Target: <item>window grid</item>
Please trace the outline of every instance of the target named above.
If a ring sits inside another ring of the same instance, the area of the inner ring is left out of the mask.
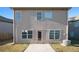
[[[32,31],[28,31],[28,36],[27,34],[28,38],[28,39],[32,38]]]
[[[25,32],[22,32],[22,39],[28,38],[27,37],[27,32],[23,31]]]
[[[37,12],[37,20],[47,20],[48,19],[49,20],[53,18],[53,16],[52,11],[46,11],[44,12]]]
[[[50,30],[50,35],[49,33],[50,39],[55,39],[54,38],[54,30]],[[51,37],[52,35],[52,38]]]
[[[20,12],[16,12],[15,17],[16,21],[19,21],[20,20],[22,15],[21,14]]]
[[[60,31],[59,30],[55,30],[55,39],[59,39],[60,37]],[[57,36],[58,34],[58,38]]]
[[[42,13],[41,12],[37,12],[37,20],[41,20],[42,18]]]
[[[24,32],[22,32],[22,39],[32,39],[32,31],[28,31],[26,32],[24,31]],[[26,36],[26,37],[23,37],[23,36]],[[25,32],[25,33],[24,33]]]
[[[60,30],[50,30],[49,36],[50,37],[50,35],[53,35],[55,37],[52,39],[56,40],[56,39],[60,39]],[[58,38],[56,37],[56,33],[57,35],[58,34]],[[53,31],[53,33],[51,34],[51,31]],[[51,39],[52,38],[50,38],[50,39]],[[57,33],[57,32],[58,32],[58,33]]]

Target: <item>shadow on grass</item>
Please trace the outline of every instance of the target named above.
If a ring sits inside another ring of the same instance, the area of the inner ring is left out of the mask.
[[[11,40],[0,40],[0,45],[4,45],[8,43],[12,43],[13,42],[12,38]]]
[[[72,46],[79,47],[79,44],[72,44]]]

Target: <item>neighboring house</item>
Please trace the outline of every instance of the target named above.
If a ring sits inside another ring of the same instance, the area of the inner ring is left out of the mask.
[[[7,40],[12,39],[13,29],[13,20],[11,19],[6,18],[2,16],[0,16],[0,41],[5,40]]]
[[[16,7],[12,9],[14,9],[14,21],[13,26],[14,24],[13,31],[14,35],[13,36],[14,43],[51,43],[56,41],[60,42],[65,39],[67,39],[66,29],[68,22],[67,24],[67,20],[68,10],[71,8],[63,7],[59,8],[55,7],[25,7],[27,8],[20,7]]]
[[[73,44],[74,43],[79,43],[79,16],[75,16],[75,17],[68,18],[70,19],[69,24],[69,40],[71,40]]]

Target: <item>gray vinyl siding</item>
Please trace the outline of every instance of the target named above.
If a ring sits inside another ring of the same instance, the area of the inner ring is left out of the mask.
[[[5,21],[0,21],[0,41],[8,40],[12,40],[13,38],[12,39],[13,35],[12,36],[13,33],[13,23],[5,22],[7,21],[3,22]]]
[[[47,10],[15,10],[14,16],[15,15],[17,14],[15,13],[19,11],[21,14],[22,15],[20,20],[16,21],[18,20],[14,19],[16,24],[15,23],[14,29],[15,31],[14,32],[16,35],[16,43],[26,43],[33,42],[31,43],[39,41],[36,39],[38,39],[37,36],[37,31],[40,30],[41,31],[42,29],[42,41],[45,42],[51,42],[54,40],[50,40],[49,37],[49,30],[61,30],[61,38],[58,40],[62,40],[65,39],[65,35],[64,34],[66,33],[67,19],[67,10],[52,10],[53,14],[53,16],[52,20],[39,21],[37,20],[37,16],[36,15],[38,11],[39,11],[43,12]],[[22,39],[22,30],[32,30],[33,32],[33,38],[31,39]]]
[[[12,33],[11,34],[13,33],[13,24],[11,23],[4,22],[0,21],[0,32]]]

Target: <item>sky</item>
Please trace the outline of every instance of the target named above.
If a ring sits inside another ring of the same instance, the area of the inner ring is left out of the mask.
[[[0,16],[2,16],[8,18],[13,19],[13,10],[11,8],[7,7],[0,7]]]
[[[79,7],[72,7],[68,12],[68,17],[79,16]]]
[[[11,8],[7,7],[0,7],[0,16],[3,16],[7,18],[13,19],[13,10]],[[72,7],[68,12],[68,19],[69,17],[78,16],[79,14],[79,7]]]

